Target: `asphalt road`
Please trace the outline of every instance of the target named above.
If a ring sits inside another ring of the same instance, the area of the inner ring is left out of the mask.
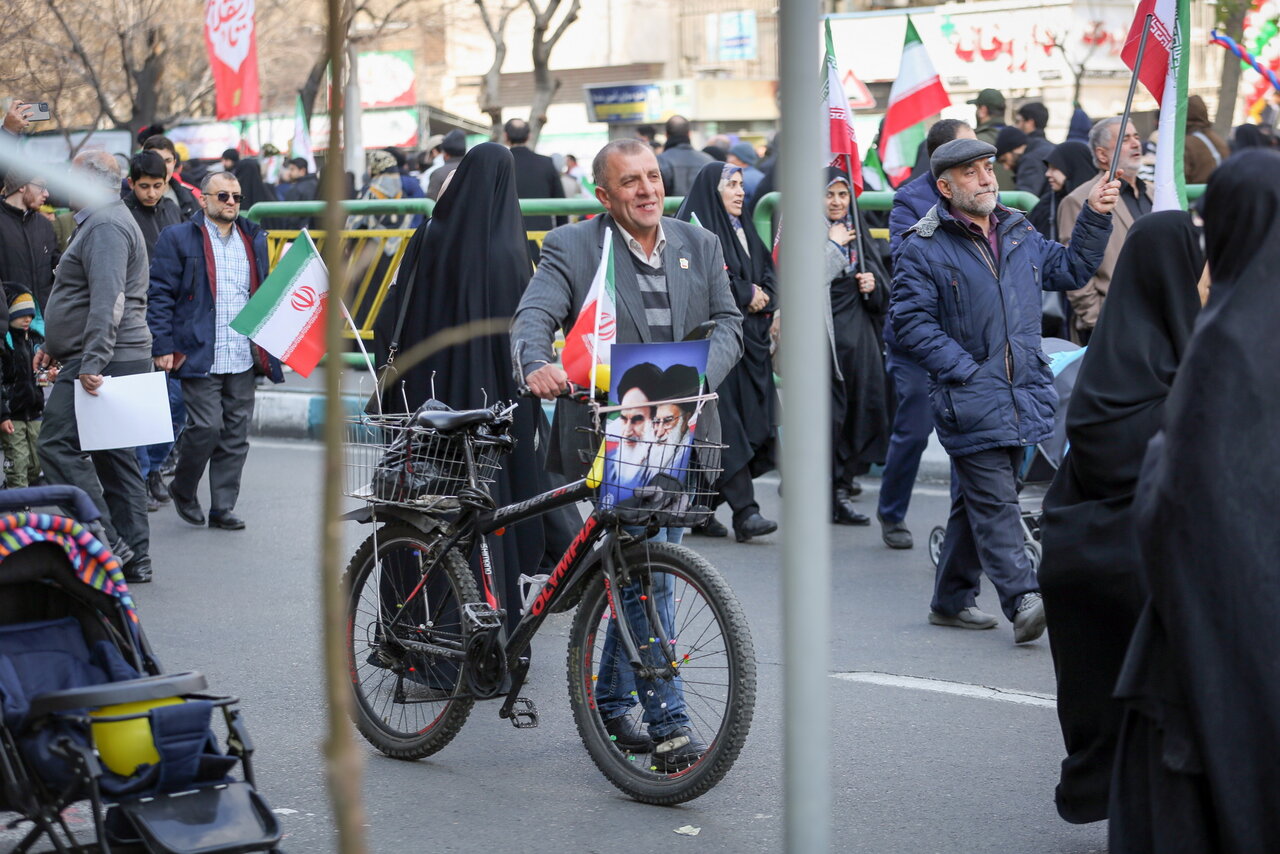
[[[1055,852],[1069,854],[1105,851],[1105,825],[1074,827],[1058,819],[1051,800],[1062,746],[1051,701],[1054,684],[1047,640],[1015,648],[1008,623],[986,633],[931,627],[925,621],[933,573],[922,544],[930,526],[942,522],[948,509],[945,486],[921,486],[908,519],[920,545],[910,552],[891,552],[880,543],[878,527],[836,529],[832,589],[813,591],[812,606],[833,608],[832,677],[826,696],[811,701],[832,703],[830,742],[833,850],[844,852]],[[738,763],[719,787],[694,802],[673,809],[640,805],[615,790],[590,763],[570,718],[564,665],[569,615],[553,617],[535,643],[533,672],[525,691],[540,707],[541,727],[519,731],[497,717],[497,703],[478,704],[466,728],[448,748],[427,760],[409,763],[383,758],[361,741],[370,850],[440,852],[781,851],[783,828],[779,534],[750,544],[700,539],[688,541],[729,577],[749,616],[759,662],[759,689],[754,725]],[[151,516],[156,582],[135,590],[144,626],[168,670],[203,670],[215,690],[239,695],[256,745],[259,786],[283,820],[291,853],[333,851],[334,835],[322,768],[323,700],[320,665],[317,547],[320,458],[318,445],[259,439],[250,456],[238,510],[250,523],[242,533],[188,527],[169,507]],[[776,479],[756,485],[766,515],[777,516]],[[977,697],[946,693],[968,685],[1004,689]],[[875,480],[860,505],[873,515]],[[351,524],[349,553],[366,532]],[[998,614],[995,598],[985,594],[978,604]],[[687,826],[700,829],[696,837],[675,833]]]

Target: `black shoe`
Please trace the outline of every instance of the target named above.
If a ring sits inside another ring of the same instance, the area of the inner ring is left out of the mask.
[[[604,721],[605,728],[612,742],[619,748],[623,750],[637,753],[649,753],[653,748],[652,740],[639,723],[629,714],[625,714]]]
[[[894,522],[888,522],[877,512],[877,516],[882,528],[882,539],[886,546],[893,549],[912,549],[914,544],[913,538],[910,532],[902,521]]]
[[[851,500],[847,498],[841,499],[838,492],[833,504],[833,522],[836,524],[862,526],[869,526],[871,521],[870,517],[860,513],[856,510]]]
[[[156,503],[167,503],[172,499],[169,490],[165,484],[159,470],[154,470],[147,476],[147,488],[150,496]]]
[[[671,773],[686,769],[697,761],[707,749],[689,727],[683,727],[661,738],[655,737],[656,743],[651,756],[653,765],[658,773]]]
[[[201,526],[206,524],[205,515],[199,503],[195,498],[187,499],[182,496],[170,486],[169,492],[172,498],[173,506],[180,518],[192,525]]]
[[[733,525],[736,541],[740,543],[748,541],[754,537],[770,534],[776,531],[778,527],[777,523],[763,517],[758,511],[739,522],[735,521]]]
[[[208,515],[208,526],[211,528],[217,528],[227,530],[241,530],[246,527],[245,522],[239,517],[235,515],[230,511],[217,511],[211,509]]]
[[[691,529],[691,534],[697,536],[703,536],[715,538],[723,538],[728,536],[728,529],[712,515],[708,517],[706,522]]]
[[[842,488],[850,498],[860,496],[863,492],[863,487],[857,480],[851,479],[847,485]]]
[[[153,572],[151,560],[148,555],[141,557],[136,557],[123,567],[123,572],[126,582],[133,584],[150,583],[153,578]]]

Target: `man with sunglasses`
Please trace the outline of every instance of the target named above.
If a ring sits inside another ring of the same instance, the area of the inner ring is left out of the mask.
[[[248,433],[254,405],[255,377],[262,373],[278,383],[284,381],[279,362],[229,326],[268,273],[266,232],[240,214],[242,195],[238,180],[230,173],[218,172],[207,175],[201,186],[203,214],[160,233],[151,267],[148,320],[154,339],[152,353],[156,367],[173,373],[181,382],[188,420],[178,442],[178,464],[168,489],[179,517],[193,525],[206,525],[206,516],[197,497],[197,488],[208,467],[210,502],[207,525],[214,529],[241,530],[246,523],[233,512],[248,451]]]

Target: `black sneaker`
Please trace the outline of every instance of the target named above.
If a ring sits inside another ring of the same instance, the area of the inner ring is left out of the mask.
[[[912,549],[914,544],[912,534],[902,521],[888,522],[877,512],[877,516],[882,529],[882,539],[886,546],[893,549]]]
[[[637,721],[629,714],[624,714],[604,721],[604,726],[611,740],[619,749],[636,753],[649,753],[653,748],[653,741]]]
[[[695,763],[708,749],[697,737],[690,727],[682,727],[673,732],[661,737],[655,737],[656,744],[651,757],[653,766],[658,773],[672,773],[686,769]]]
[[[714,538],[723,538],[728,536],[728,529],[712,515],[708,517],[706,522],[691,528],[691,535],[698,536],[704,536]]]

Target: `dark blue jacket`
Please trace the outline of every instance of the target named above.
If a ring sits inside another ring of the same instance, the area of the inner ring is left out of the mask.
[[[899,186],[895,193],[889,217],[890,254],[896,268],[898,253],[908,230],[927,215],[940,198],[934,178],[927,172]],[[900,355],[908,355],[898,344],[887,314],[883,334],[886,345]]]
[[[181,354],[186,357],[174,374],[180,378],[205,377],[213,365],[216,321],[212,247],[202,213],[191,221],[168,227],[160,234],[151,263],[147,313],[147,321],[153,337],[153,355]],[[252,255],[250,293],[255,293],[268,272],[266,232],[244,217],[239,217],[234,226]],[[278,383],[284,381],[279,361],[251,343],[255,371]]]
[[[994,268],[986,242],[970,233],[941,202],[910,230],[898,256],[891,297],[890,320],[898,342],[930,375],[930,396],[938,437],[949,454],[959,456],[993,448],[1035,445],[1050,435],[1058,401],[1047,357],[1041,349],[1041,290],[1072,290],[1085,286],[1102,260],[1112,227],[1110,215],[1098,214],[1086,204],[1072,232],[1069,248],[1043,238],[1019,211],[997,206],[999,265]]]

